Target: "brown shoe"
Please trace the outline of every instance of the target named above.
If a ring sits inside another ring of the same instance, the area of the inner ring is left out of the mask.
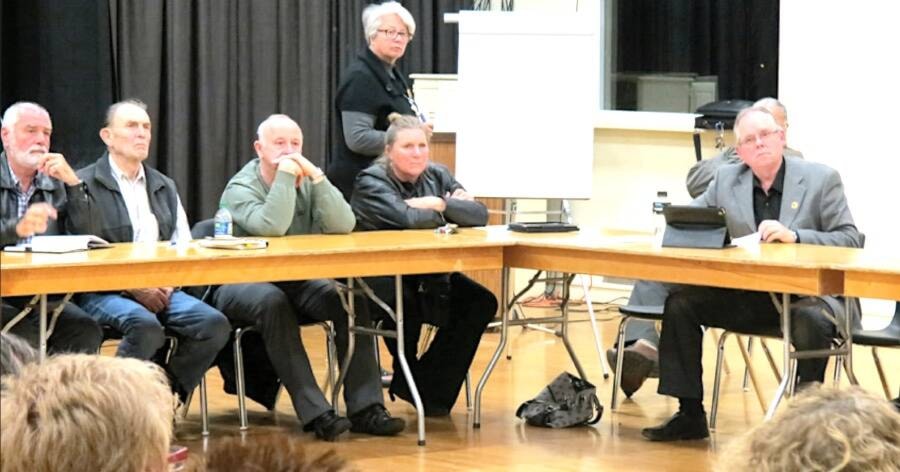
[[[621,381],[621,388],[627,397],[631,397],[643,384],[658,364],[658,353],[656,348],[652,344],[642,339],[640,339],[631,345],[625,348],[623,355],[623,365]],[[616,349],[607,349],[607,360],[614,373],[616,366]]]

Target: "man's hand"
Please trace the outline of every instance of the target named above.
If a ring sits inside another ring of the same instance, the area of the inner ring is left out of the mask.
[[[299,186],[304,177],[309,177],[314,180],[320,178],[323,174],[322,170],[317,167],[300,153],[292,153],[282,157],[277,170],[283,170],[282,165],[294,171],[284,170],[298,177],[294,185]],[[287,160],[291,163],[286,163]]]
[[[39,160],[38,167],[38,171],[43,173],[70,186],[79,184],[81,181],[67,162],[62,154],[54,153],[47,153]]]
[[[768,242],[797,243],[797,234],[776,220],[765,220],[760,223],[758,230],[761,241]]]
[[[442,212],[446,209],[446,203],[442,198],[434,196],[428,196],[426,197],[418,197],[405,200],[408,205],[414,208],[423,209],[430,209],[435,211]]]
[[[447,193],[446,198],[450,198],[462,200],[467,201],[474,201],[474,197],[463,189],[456,189],[452,194]]]
[[[16,234],[21,238],[29,237],[46,231],[48,219],[57,219],[57,211],[53,206],[45,202],[39,202],[29,206],[23,216],[16,225]]]
[[[170,287],[164,287],[162,288],[154,288],[134,289],[126,291],[129,295],[146,308],[153,313],[158,313],[168,308],[171,295],[174,289]]]

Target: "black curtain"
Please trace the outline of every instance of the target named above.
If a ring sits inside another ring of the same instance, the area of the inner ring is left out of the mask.
[[[114,94],[110,75],[110,58],[108,28],[109,19],[105,0],[82,0],[75,2],[52,0],[1,0],[0,5],[0,110],[4,110],[14,102],[25,100],[40,103],[50,111],[54,126],[52,149],[65,155],[74,167],[82,167],[96,158],[105,148],[98,135],[106,108],[110,104]]]
[[[617,4],[617,72],[679,72],[718,76],[718,94],[721,99],[742,99],[753,100],[766,96],[777,96],[779,0],[728,1],[724,0],[619,0]]]
[[[146,102],[155,129],[149,163],[176,180],[188,217],[193,221],[210,217],[218,207],[218,199],[228,179],[254,156],[252,145],[257,124],[271,113],[286,113],[298,121],[304,132],[304,155],[323,167],[332,147],[333,97],[341,72],[365,45],[360,14],[369,1],[289,0],[51,0],[2,0],[0,8],[0,105],[4,108],[18,100],[36,101],[49,109],[54,123],[53,149],[63,152],[77,168],[94,161],[104,150],[98,135],[105,109],[116,100],[136,98]],[[400,66],[405,72],[450,73],[456,72],[457,41],[456,26],[443,24],[443,13],[471,9],[471,0],[404,1],[417,23],[417,34]]]

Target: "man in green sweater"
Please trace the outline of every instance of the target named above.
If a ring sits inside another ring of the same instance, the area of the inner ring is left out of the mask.
[[[218,288],[211,300],[235,325],[254,325],[261,334],[267,355],[276,373],[288,392],[305,431],[314,431],[318,438],[330,441],[349,429],[356,432],[378,435],[395,435],[404,429],[406,423],[400,418],[392,418],[384,407],[379,371],[376,364],[372,336],[356,336],[356,348],[346,378],[344,393],[349,419],[337,415],[316,383],[308,358],[298,333],[297,325],[329,320],[334,324],[339,359],[343,363],[348,341],[347,316],[332,280],[320,280],[226,285]],[[354,228],[355,218],[349,205],[319,169],[301,154],[303,138],[299,125],[286,115],[272,115],[259,125],[255,147],[258,158],[250,162],[228,182],[220,203],[232,213],[235,234],[267,237],[306,234],[346,234]]]

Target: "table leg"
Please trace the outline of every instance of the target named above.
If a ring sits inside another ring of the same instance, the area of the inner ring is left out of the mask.
[[[479,382],[475,394],[474,417],[473,428],[480,428],[482,394],[487,382],[507,343],[508,329],[508,317],[509,313],[508,300],[508,294],[510,271],[509,267],[504,267],[502,270],[500,295],[501,293],[500,308],[500,315],[501,319],[500,332],[501,336],[500,341]]]
[[[39,330],[39,362],[44,362],[47,354],[47,295],[43,293],[40,297]]]
[[[769,420],[773,417],[775,412],[783,397],[788,390],[789,383],[793,381],[793,375],[791,375],[791,338],[790,295],[787,293],[782,294],[781,315],[782,319],[783,347],[784,352],[783,357],[783,376],[775,395],[770,404],[765,416],[765,420]]]

